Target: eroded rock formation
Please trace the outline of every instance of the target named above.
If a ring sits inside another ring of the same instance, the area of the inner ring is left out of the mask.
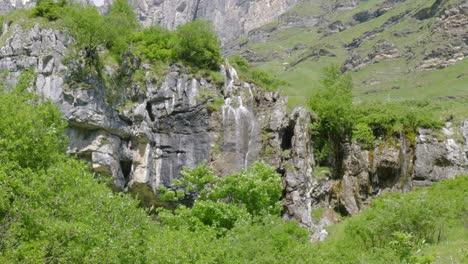
[[[287,110],[287,99],[276,92],[262,92],[260,88],[239,79],[235,71],[227,62],[221,71],[224,79],[224,87],[205,79],[192,77],[180,66],[172,66],[167,74],[136,83],[127,83],[125,87],[120,87],[120,104],[110,103],[109,94],[110,90],[105,81],[92,73],[78,79],[74,74],[80,66],[79,60],[69,60],[65,65],[63,60],[71,40],[57,30],[34,28],[26,30],[14,25],[4,27],[3,35],[7,39],[0,49],[0,69],[5,72],[5,82],[14,85],[23,70],[34,69],[38,74],[34,87],[36,93],[50,99],[59,105],[64,117],[69,123],[69,153],[89,161],[96,173],[113,177],[115,186],[122,190],[144,186],[156,193],[159,186],[171,186],[172,180],[179,177],[183,166],[194,168],[205,159],[212,164],[217,173],[223,175],[245,168],[254,161],[262,159],[276,167],[284,176],[285,200],[285,218],[298,220],[303,226],[310,227],[312,223],[310,214],[311,204],[310,196],[313,161],[308,132],[310,114],[302,109],[294,110],[290,116]],[[153,75],[150,68],[128,54],[123,60],[122,71],[130,74],[136,70],[145,70],[145,76]],[[116,71],[105,67],[106,74],[111,77]],[[222,105],[214,105],[214,98],[225,100]]]

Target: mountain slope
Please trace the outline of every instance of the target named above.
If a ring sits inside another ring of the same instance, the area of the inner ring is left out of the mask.
[[[442,114],[446,117],[443,109],[451,109],[456,114],[466,111],[468,96],[468,78],[467,63],[464,59],[468,54],[468,4],[464,1],[455,0],[413,1],[389,0],[384,1],[374,0],[350,3],[347,7],[343,7],[344,1],[316,1],[307,1],[284,14],[275,22],[250,32],[249,36],[227,45],[227,54],[241,54],[257,67],[271,72],[288,82],[288,86],[283,87],[284,93],[290,96],[290,105],[305,105],[308,96],[321,75],[321,67],[331,63],[342,65],[342,70],[350,72],[354,80],[356,102],[379,99],[395,101],[410,99],[426,99],[438,105]]]

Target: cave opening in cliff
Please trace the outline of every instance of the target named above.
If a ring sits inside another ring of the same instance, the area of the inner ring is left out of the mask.
[[[292,139],[294,135],[294,130],[292,126],[288,126],[283,132],[282,136],[281,145],[281,149],[286,150],[288,150],[292,148]]]
[[[126,184],[129,182],[129,179],[132,167],[132,161],[120,161],[120,164],[122,171]]]

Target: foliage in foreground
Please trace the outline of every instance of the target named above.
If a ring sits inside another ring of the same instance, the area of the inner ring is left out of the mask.
[[[165,224],[177,228],[187,228],[192,230],[208,228],[213,228],[220,236],[241,223],[251,223],[268,216],[280,217],[282,192],[280,175],[270,166],[262,162],[258,162],[250,166],[249,170],[245,170],[223,177],[215,176],[205,162],[194,169],[185,168],[182,172],[182,179],[174,181],[174,187],[183,187],[191,197],[197,197],[192,208],[181,206],[173,212],[166,210],[159,210],[159,220]],[[164,190],[165,197],[181,197],[173,191]]]

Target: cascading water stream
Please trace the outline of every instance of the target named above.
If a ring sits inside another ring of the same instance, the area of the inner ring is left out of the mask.
[[[401,170],[402,186],[403,192],[409,192],[410,190],[409,179],[408,170],[408,166],[407,141],[406,136],[404,132],[400,132],[401,148]]]
[[[222,114],[224,134],[224,144],[223,149],[233,154],[232,158],[229,162],[233,163],[236,169],[246,168],[248,166],[249,156],[255,124],[255,119],[252,111],[244,106],[243,98],[240,95],[225,99],[225,104],[222,108]]]
[[[227,64],[221,68],[225,78],[225,90],[224,88],[225,103],[222,107],[222,113],[223,137],[222,144],[223,154],[227,163],[225,166],[232,170],[247,169],[249,162],[252,158],[251,155],[255,155],[256,151],[256,123],[255,116],[253,112],[254,106],[254,95],[249,85],[237,85],[238,77],[236,70]]]

